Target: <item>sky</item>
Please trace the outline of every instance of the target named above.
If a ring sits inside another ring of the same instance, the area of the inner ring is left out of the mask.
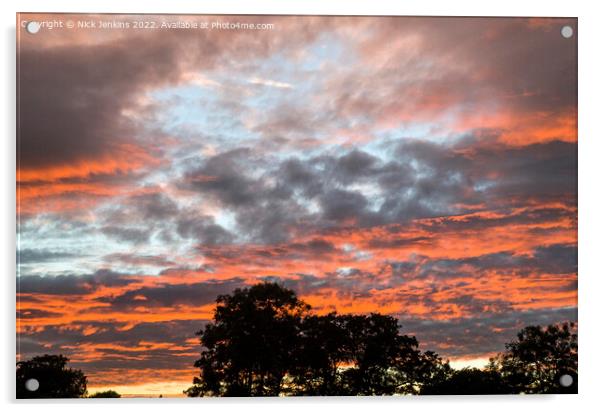
[[[211,319],[216,296],[263,281],[275,281],[295,290],[318,313],[382,313],[398,317],[404,333],[417,336],[422,350],[434,350],[457,366],[481,366],[524,326],[577,320],[577,41],[559,34],[566,24],[576,29],[576,19],[269,16],[196,16],[44,15],[20,14],[20,21],[90,21],[111,23],[109,29],[59,28],[46,23],[36,35],[18,29],[17,290],[17,360],[45,353],[64,354],[88,376],[90,391],[111,388],[125,394],[179,394],[191,384],[200,347],[196,333]],[[242,23],[240,28],[203,29],[161,28],[161,23]],[[153,22],[155,29],[132,28],[135,20]],[[268,25],[256,30],[242,27],[250,23]]]

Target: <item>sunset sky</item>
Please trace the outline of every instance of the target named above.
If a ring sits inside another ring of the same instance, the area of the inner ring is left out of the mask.
[[[20,15],[22,21],[203,22],[273,23],[273,29],[42,29],[35,35],[26,33],[18,21],[18,189],[17,359],[25,359],[43,353],[64,354],[89,377],[89,391],[112,387],[125,394],[178,394],[191,383],[200,349],[195,333],[211,318],[216,296],[264,280],[277,281],[293,289],[319,313],[384,313],[399,317],[403,332],[417,336],[423,350],[434,350],[457,366],[482,365],[525,325],[577,320],[577,40],[559,34],[565,24],[577,29],[575,19],[485,18],[402,18],[387,17]]]

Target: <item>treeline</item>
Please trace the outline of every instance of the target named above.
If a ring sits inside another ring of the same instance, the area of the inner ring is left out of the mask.
[[[421,352],[416,338],[400,334],[400,327],[394,317],[377,314],[364,315],[312,314],[309,305],[298,298],[294,291],[273,283],[262,283],[248,288],[235,290],[232,294],[218,297],[213,321],[198,333],[202,347],[201,357],[194,363],[201,371],[185,394],[189,396],[378,395],[409,394],[507,394],[530,393],[577,393],[577,337],[575,324],[569,323],[544,327],[531,325],[518,333],[518,340],[506,344],[506,351],[493,358],[484,370],[473,368],[454,370],[434,352]]]
[[[484,369],[469,368],[455,370],[435,352],[420,350],[416,337],[401,334],[398,322],[394,317],[374,313],[366,315],[313,314],[309,305],[299,299],[293,291],[274,283],[261,283],[217,298],[213,321],[200,330],[201,355],[194,365],[200,370],[191,387],[183,392],[188,396],[299,396],[483,394],[577,393],[577,327],[571,323],[546,326],[529,326],[519,332],[516,340],[506,344],[506,350],[494,357]],[[17,363],[17,398],[120,397],[114,390],[87,395],[87,377],[79,370],[67,368],[68,359],[61,355],[44,355]],[[39,386],[32,390],[32,378]]]

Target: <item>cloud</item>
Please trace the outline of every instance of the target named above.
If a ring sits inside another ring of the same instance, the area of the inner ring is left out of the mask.
[[[150,238],[151,232],[149,229],[142,229],[122,227],[112,226],[106,226],[101,229],[102,233],[108,236],[110,236],[122,241],[134,243],[135,244],[147,242]]]
[[[501,314],[489,314],[447,321],[442,321],[407,319],[402,316],[400,322],[403,326],[405,333],[416,335],[423,350],[433,350],[447,357],[459,357],[494,354],[504,350],[504,344],[516,339],[516,335],[521,328],[530,325],[548,325],[577,319],[577,308],[560,308],[554,309],[523,311],[512,311]]]
[[[19,166],[25,170],[76,165],[81,161],[93,165],[92,173],[127,170],[145,157],[145,150],[133,140],[123,140],[125,136],[135,136],[135,125],[120,114],[123,109],[135,103],[135,96],[150,82],[174,78],[173,68],[170,57],[157,62],[152,68],[143,62],[152,56],[156,46],[146,45],[138,38],[133,38],[127,47],[111,44],[93,46],[51,47],[21,47],[19,54],[20,69],[19,108]],[[99,83],[105,85],[102,92],[98,87]],[[108,61],[115,62],[110,65],[102,63]],[[106,164],[93,163],[100,160]],[[79,163],[83,169],[85,164]],[[117,159],[120,163],[110,159]]]
[[[167,195],[158,191],[153,187],[147,187],[145,193],[131,195],[122,197],[119,203],[101,209],[100,213],[104,226],[99,230],[105,235],[119,240],[136,244],[146,243],[153,235],[162,230],[176,217],[180,211],[178,204]]]
[[[295,36],[275,36],[271,33],[247,33],[214,32],[148,31],[124,35],[118,30],[94,37],[79,30],[62,33],[49,31],[43,38],[22,38],[18,50],[19,71],[18,110],[18,170],[17,174],[19,198],[26,201],[17,210],[26,216],[43,211],[57,212],[87,209],[119,191],[130,189],[136,180],[164,161],[166,133],[152,122],[158,117],[157,110],[164,110],[149,96],[154,90],[182,84],[198,84],[200,79],[206,79],[205,72],[222,66],[229,60],[246,61],[249,68],[285,44],[302,44],[317,34],[310,28],[314,23],[308,20],[294,24]],[[242,20],[256,22],[263,17],[246,16]],[[43,14],[30,17],[45,19]]]
[[[472,145],[469,151],[465,150],[466,141],[453,144],[424,142],[411,139],[397,139],[390,143],[395,149],[393,160],[384,159],[356,149],[345,152],[338,156],[322,155],[303,160],[293,157],[277,162],[245,148],[219,154],[205,160],[201,166],[188,172],[185,178],[186,188],[212,196],[224,207],[234,212],[239,230],[249,238],[269,243],[286,242],[290,233],[302,233],[309,227],[319,230],[352,223],[360,227],[407,222],[412,219],[461,214],[488,205],[516,207],[517,199],[525,205],[534,200],[542,202],[562,202],[571,207],[576,199],[576,182],[572,172],[576,167],[575,144],[555,141],[517,147],[502,145]],[[524,212],[524,217],[532,219],[546,211]],[[509,221],[518,217],[503,216]],[[212,176],[199,180],[197,176]]]
[[[206,321],[198,320],[172,320],[168,322],[142,322],[131,327],[121,322],[97,322],[75,321],[67,327],[63,325],[48,325],[40,328],[24,330],[20,335],[19,346],[21,357],[26,358],[43,354],[63,354],[70,358],[70,366],[84,370],[90,382],[96,385],[103,383],[114,385],[118,382],[125,384],[131,384],[138,381],[145,370],[155,370],[155,375],[167,371],[172,377],[174,373],[183,375],[192,373],[192,365],[198,356],[200,348],[195,333],[203,327]],[[137,378],[123,372],[124,368],[131,371],[140,371]]]
[[[17,256],[17,261],[21,264],[28,264],[48,262],[59,261],[64,260],[78,256],[78,255],[73,253],[60,251],[56,251],[45,249],[23,249],[18,251]]]
[[[59,275],[53,276],[25,275],[17,278],[17,294],[62,295],[77,295],[90,293],[101,287],[112,287],[125,286],[139,281],[139,279],[109,271],[101,269],[92,274],[80,275]]]
[[[166,256],[139,255],[124,253],[115,253],[113,254],[107,255],[102,259],[107,262],[113,262],[124,263],[130,265],[138,266],[142,266],[146,265],[163,267],[168,266],[172,266],[176,264]]]
[[[249,78],[249,83],[259,85],[277,88],[286,89],[290,89],[294,87],[294,86],[288,83],[265,79],[257,78],[258,77],[254,77],[250,79]]]
[[[137,307],[158,308],[169,307],[173,308],[180,305],[191,306],[201,306],[215,302],[218,295],[229,293],[235,289],[244,285],[243,279],[238,278],[221,281],[211,280],[197,283],[177,284],[170,284],[166,283],[156,286],[133,289],[119,295],[98,298],[97,301],[110,304],[110,310],[130,310]]]
[[[214,223],[213,218],[204,216],[183,216],[178,219],[177,226],[177,232],[181,237],[189,239],[195,239],[200,243],[206,245],[212,245],[227,244],[231,243],[235,240],[235,236],[221,226]]]
[[[16,315],[17,319],[31,319],[50,318],[54,318],[62,316],[60,313],[43,310],[31,309],[25,310],[18,310]]]

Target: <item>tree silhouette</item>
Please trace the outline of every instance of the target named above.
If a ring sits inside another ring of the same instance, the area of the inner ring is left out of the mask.
[[[86,393],[87,379],[81,370],[66,368],[66,365],[69,359],[62,355],[44,355],[34,357],[30,360],[17,362],[16,367],[16,397],[20,399],[29,398],[72,398],[83,397]],[[39,388],[32,390],[27,389],[26,382],[31,379],[35,379],[39,384]]]
[[[420,394],[429,395],[464,395],[487,394],[508,394],[510,389],[496,370],[482,370],[475,368],[464,368],[464,369],[452,371],[446,379],[440,380],[436,379],[428,383],[421,389]]]
[[[319,396],[344,394],[341,381],[340,370],[352,361],[352,356],[350,352],[350,337],[347,332],[341,318],[334,313],[323,316],[313,315],[306,316],[303,320],[300,334],[299,345],[294,354],[293,364],[290,370],[291,382],[288,388],[290,394],[299,395],[315,395]]]
[[[388,395],[396,393],[416,393],[430,379],[440,378],[449,372],[449,365],[432,352],[420,353],[416,338],[400,335],[398,322],[394,317],[377,314],[363,315],[339,315],[332,313],[323,316],[309,314],[310,306],[298,299],[293,291],[272,283],[262,283],[246,289],[236,289],[232,295],[219,295],[213,321],[198,333],[204,350],[194,365],[200,369],[200,376],[193,379],[193,386],[184,392],[189,396],[275,396],[283,394],[292,395]]]
[[[104,391],[96,392],[95,393],[89,396],[89,398],[121,398],[120,394],[113,390],[108,390]]]
[[[418,342],[415,337],[400,335],[400,327],[397,320],[393,317],[374,313],[369,315],[347,315],[342,317],[346,328],[350,336],[352,366],[342,371],[342,380],[346,395],[376,395],[413,394],[418,392],[421,385],[434,374],[444,373],[448,366],[441,362],[440,358],[431,352],[423,354],[418,350]]]
[[[498,371],[513,393],[577,393],[577,351],[578,347],[577,340],[576,326],[573,322],[545,327],[539,326],[529,326],[521,330],[517,335],[519,339],[506,344],[506,352],[500,354],[491,360],[488,369]],[[574,383],[568,387],[564,387],[559,383],[562,375],[570,375]]]
[[[309,306],[298,299],[293,291],[272,283],[262,283],[248,288],[235,290],[232,295],[222,295],[218,297],[213,322],[197,333],[205,349],[194,365],[200,368],[200,377],[195,377],[192,386],[184,392],[189,396],[275,396],[281,392],[283,381],[298,342],[302,316],[309,310]]]

